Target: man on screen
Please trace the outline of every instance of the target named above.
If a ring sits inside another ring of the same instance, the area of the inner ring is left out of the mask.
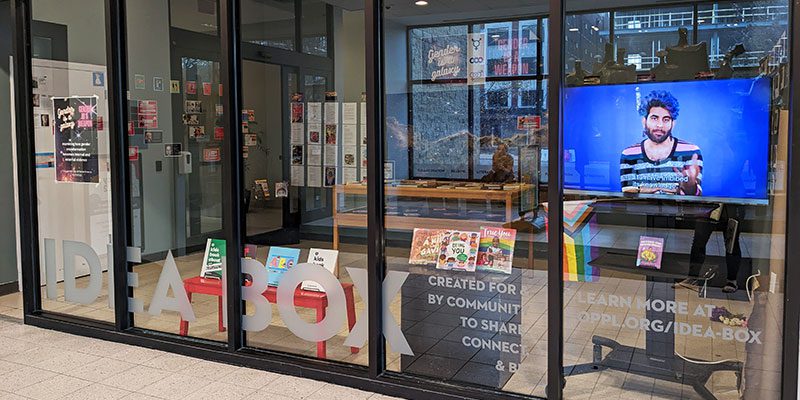
[[[640,142],[630,146],[622,151],[620,162],[620,179],[623,192],[629,193],[690,195],[697,196],[702,195],[701,181],[703,164],[701,152],[698,146],[673,137],[672,133],[679,113],[679,103],[671,93],[661,90],[650,92],[641,102],[638,111],[642,117],[643,133],[646,138]]]

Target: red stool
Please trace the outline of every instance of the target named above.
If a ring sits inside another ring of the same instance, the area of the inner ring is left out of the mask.
[[[217,279],[208,279],[199,276],[185,279],[184,284],[188,299],[191,303],[193,293],[205,294],[218,297],[218,311],[219,331],[224,332],[222,316],[222,281]],[[325,292],[308,291],[297,288],[294,297],[295,306],[315,309],[317,323],[325,318],[328,305],[327,296]],[[356,320],[356,315],[354,302],[353,283],[341,283],[346,302],[346,309],[349,331],[354,327]],[[270,303],[275,304],[277,295],[277,287],[270,286],[262,293]],[[326,358],[326,341],[319,341],[317,345],[317,358]],[[181,319],[180,324],[180,336],[188,335],[189,322]],[[351,347],[351,353],[359,353],[359,348]]]

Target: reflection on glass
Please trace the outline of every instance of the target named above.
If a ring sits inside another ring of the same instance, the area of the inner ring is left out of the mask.
[[[296,46],[295,29],[295,1],[262,0],[257,2],[243,2],[241,12],[242,17],[241,30],[243,41],[260,45],[282,49],[294,52]]]
[[[631,10],[606,10],[613,14],[616,55],[595,71],[577,72],[568,64],[563,109],[564,175],[564,328],[565,398],[631,397],[779,399],[783,291],[785,203],[783,199],[788,132],[784,97],[789,85],[784,32],[786,4],[714,3],[699,5],[696,21],[690,7]],[[700,27],[696,44],[690,32],[693,25]]]
[[[363,4],[344,9],[335,2],[303,2],[302,25],[302,51],[294,52],[294,47],[284,47],[293,58],[268,62],[243,60],[243,100],[242,127],[245,147],[241,155],[244,159],[246,185],[251,189],[246,195],[246,238],[244,270],[249,282],[241,291],[247,306],[243,318],[248,346],[276,350],[309,357],[363,365],[367,365],[366,318],[366,200],[366,117],[364,61]],[[283,34],[283,23],[262,24],[261,38],[270,38],[270,42],[244,39],[258,46],[258,51],[269,52]],[[328,59],[328,19],[336,42],[334,62]],[[273,15],[270,8],[280,6],[273,4],[250,4],[254,14]],[[290,64],[289,60],[303,60],[300,68]]]
[[[110,276],[108,272],[111,240],[111,208],[109,135],[107,102],[105,80],[106,75],[105,32],[103,27],[89,22],[103,19],[104,5],[102,1],[91,1],[86,10],[72,9],[53,15],[47,2],[33,1],[32,30],[34,56],[31,60],[34,140],[36,164],[36,190],[38,198],[38,222],[42,307],[46,310],[107,322],[114,322],[114,313],[109,303]],[[67,45],[76,41],[97,43],[88,50]]]
[[[221,264],[225,251],[222,229],[222,163],[227,132],[223,128],[222,84],[220,74],[219,40],[216,28],[196,29],[178,23],[216,24],[217,1],[183,2],[128,3],[126,11],[128,58],[128,140],[131,151],[130,162],[131,245],[141,253],[141,261],[134,260],[132,271],[136,277],[133,293],[134,326],[141,328],[225,342],[227,338],[222,319],[223,294],[220,280]],[[199,277],[209,271],[217,277],[207,291],[197,291]]]
[[[389,81],[383,99],[386,105],[384,183],[387,248],[387,280],[401,288],[395,296],[386,296],[397,329],[386,335],[389,352],[386,365],[390,370],[459,384],[465,383],[529,395],[544,396],[546,373],[546,265],[545,207],[540,203],[541,171],[546,153],[546,119],[544,113],[543,44],[542,19],[515,19],[516,9],[499,9],[492,19],[468,4],[459,5],[471,23],[451,23],[449,15],[432,10],[386,10],[383,39],[402,51],[387,52],[384,74]]]

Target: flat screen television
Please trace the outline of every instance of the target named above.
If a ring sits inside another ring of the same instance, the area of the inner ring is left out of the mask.
[[[746,79],[706,80],[675,82],[656,82],[616,85],[581,86],[566,89],[564,101],[564,185],[566,193],[700,201],[713,201],[746,204],[766,204],[768,200],[768,178],[770,127],[770,103],[771,83],[767,77]]]

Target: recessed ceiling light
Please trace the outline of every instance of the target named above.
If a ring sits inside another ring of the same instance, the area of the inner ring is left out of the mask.
[[[429,4],[428,1],[424,0],[417,0],[415,3],[415,5],[420,6],[427,6]]]
[[[572,32],[578,32],[579,30],[579,28],[570,28],[569,31]]]

